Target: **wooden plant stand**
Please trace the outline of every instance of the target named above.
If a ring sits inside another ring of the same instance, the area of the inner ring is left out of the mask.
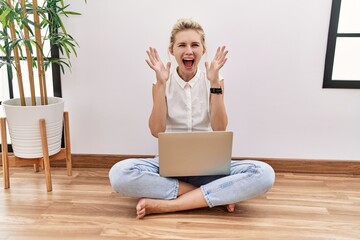
[[[52,186],[50,161],[61,160],[66,160],[67,175],[70,176],[72,175],[72,162],[71,155],[70,140],[69,119],[68,112],[64,112],[64,127],[65,147],[61,149],[58,153],[51,156],[49,156],[45,120],[40,118],[39,123],[42,143],[43,157],[37,158],[21,158],[11,154],[10,156],[8,153],[7,143],[6,128],[6,118],[0,118],[1,133],[1,137],[2,149],[1,148],[2,156],[3,173],[4,183],[4,188],[6,189],[10,188],[9,163],[13,166],[25,166],[34,165],[34,171],[39,173],[39,165],[43,168],[45,172],[46,184],[47,192],[52,192]]]

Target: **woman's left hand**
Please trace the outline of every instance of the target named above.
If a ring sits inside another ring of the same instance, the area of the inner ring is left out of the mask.
[[[220,80],[219,77],[219,70],[223,67],[227,60],[226,56],[228,52],[228,50],[224,49],[227,47],[223,46],[218,48],[214,58],[210,64],[207,62],[205,62],[206,71],[207,77],[211,84],[215,84]]]

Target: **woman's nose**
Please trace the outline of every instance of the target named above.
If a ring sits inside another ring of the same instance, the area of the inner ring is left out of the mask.
[[[186,46],[185,53],[192,53],[192,49],[191,46]]]

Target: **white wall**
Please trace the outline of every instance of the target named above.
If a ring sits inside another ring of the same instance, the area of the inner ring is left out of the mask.
[[[70,114],[72,153],[106,154],[155,154],[157,150],[156,139],[151,136],[147,124],[152,105],[151,94],[151,84],[154,78],[154,72],[145,64],[146,50],[149,46],[157,47],[164,62],[169,59],[167,52],[168,41],[171,29],[177,19],[183,17],[191,17],[202,24],[206,32],[208,51],[207,59],[211,59],[217,46],[223,44],[227,46],[230,52],[228,61],[222,72],[225,79],[226,102],[229,120],[229,129],[235,132],[233,156],[355,160],[360,159],[360,90],[338,89],[322,89],[322,82],[331,4],[331,0],[314,1],[310,0],[228,0],[224,1],[194,0],[175,1],[171,0],[125,0],[121,1],[109,0],[88,0],[87,5],[82,1],[71,1],[71,10],[83,12],[81,17],[73,17],[66,22],[70,31],[81,45],[77,57],[72,60],[72,73],[64,74],[62,84],[66,107]]]

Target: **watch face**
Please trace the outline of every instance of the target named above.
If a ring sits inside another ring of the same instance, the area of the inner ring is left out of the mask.
[[[222,94],[222,88],[210,88],[210,92],[213,93],[218,94]]]

